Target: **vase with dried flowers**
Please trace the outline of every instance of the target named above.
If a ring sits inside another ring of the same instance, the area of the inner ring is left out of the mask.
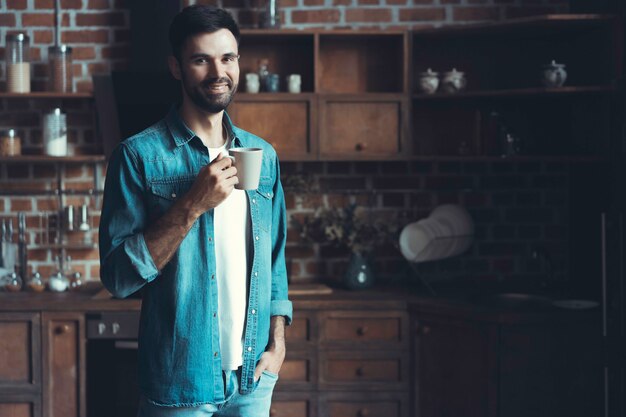
[[[385,216],[375,215],[372,211],[355,204],[351,204],[345,207],[333,208],[318,208],[312,216],[305,216],[303,220],[295,222],[300,232],[301,239],[313,243],[328,244],[349,249],[351,253],[351,257],[343,279],[344,285],[351,289],[358,289],[370,287],[374,281],[374,275],[370,261],[374,251],[377,247],[387,242],[397,235],[399,228],[395,216],[389,215]]]

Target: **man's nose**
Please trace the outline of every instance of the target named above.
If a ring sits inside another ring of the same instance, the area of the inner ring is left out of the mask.
[[[222,65],[221,61],[215,61],[215,60],[210,62],[209,66],[209,70],[207,76],[211,78],[221,78],[226,76],[224,65]]]

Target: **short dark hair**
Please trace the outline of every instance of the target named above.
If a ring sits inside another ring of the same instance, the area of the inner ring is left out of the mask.
[[[180,61],[181,57],[181,50],[186,39],[200,33],[212,33],[222,29],[228,29],[234,36],[239,46],[240,32],[237,24],[231,14],[227,11],[217,7],[205,5],[192,5],[185,8],[174,17],[170,26],[169,33],[169,39],[173,55]]]

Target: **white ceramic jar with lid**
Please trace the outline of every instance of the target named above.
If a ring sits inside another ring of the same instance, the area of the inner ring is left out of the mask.
[[[43,137],[44,135],[44,150],[46,155],[55,156],[67,156],[67,132],[66,115],[62,112],[60,108],[56,108],[44,116]]]

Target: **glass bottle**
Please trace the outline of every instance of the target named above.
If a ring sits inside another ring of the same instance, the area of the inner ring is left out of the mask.
[[[281,24],[278,0],[267,0],[266,4],[265,9],[263,13],[261,24],[262,28],[273,28],[275,29],[280,28]]]
[[[15,129],[10,129],[0,137],[0,156],[17,156],[21,154],[21,138],[17,134]]]
[[[259,62],[259,69],[258,69],[260,88],[261,86],[261,91],[266,91],[267,81],[268,76],[269,78],[269,60],[267,59],[261,59]]]
[[[73,92],[72,52],[72,48],[65,45],[61,45],[57,46],[52,46],[48,48],[49,68],[49,91],[65,93]]]
[[[6,63],[7,85],[7,92],[12,93],[28,93],[31,91],[30,86],[30,76],[31,72],[30,63],[30,39],[26,34],[22,33],[6,34]]]

